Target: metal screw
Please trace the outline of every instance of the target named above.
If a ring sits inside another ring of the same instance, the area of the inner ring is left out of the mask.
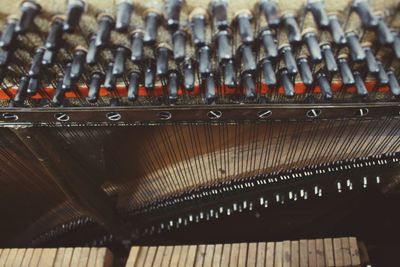
[[[122,116],[117,112],[110,112],[106,114],[106,116],[109,120],[114,121],[118,121],[120,120]]]
[[[2,117],[4,120],[11,121],[17,121],[19,119],[18,115],[10,113],[4,113],[3,115],[2,113]]]
[[[54,116],[55,119],[59,121],[64,122],[69,121],[70,119],[69,115],[68,115],[64,113],[56,113]]]
[[[362,116],[360,117],[366,116],[369,112],[368,108],[360,108],[356,113],[357,116]]]
[[[171,112],[166,111],[162,111],[158,113],[158,115],[159,119],[163,120],[167,120],[171,119],[172,115]]]
[[[264,119],[270,117],[272,115],[272,111],[270,110],[261,110],[263,111],[259,111],[258,114],[258,118],[260,119]]]
[[[323,112],[319,109],[312,109],[308,110],[306,114],[307,116],[307,117],[311,118],[315,118],[319,116],[321,116],[319,115]]]
[[[209,118],[209,119],[216,120],[214,119],[218,119],[222,116],[222,112],[217,110],[214,111],[212,110],[207,113],[207,114]]]

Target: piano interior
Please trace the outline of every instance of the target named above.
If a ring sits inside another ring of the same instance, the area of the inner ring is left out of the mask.
[[[368,255],[357,266],[395,266],[399,262],[400,140],[399,70],[400,62],[400,2],[396,0],[238,0],[163,0],[137,1],[65,0],[61,1],[31,0],[20,1],[2,0],[0,4],[0,248],[0,266],[11,266],[1,253],[7,248],[64,248],[107,247],[114,256],[113,266],[125,266],[129,254],[159,246],[172,253],[172,246],[195,245],[204,255],[204,244],[218,245],[223,244],[249,243],[247,266],[251,266],[250,247],[257,242],[276,242],[275,249],[286,249],[283,240],[321,240],[325,238],[355,237]],[[223,266],[215,257],[213,264],[202,262],[199,266]],[[320,266],[350,266],[338,263],[331,265],[324,261]],[[314,266],[310,260],[300,266]],[[175,266],[170,259],[166,266]]]

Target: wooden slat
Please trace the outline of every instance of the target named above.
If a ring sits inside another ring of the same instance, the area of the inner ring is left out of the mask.
[[[82,247],[77,247],[73,248],[72,256],[71,261],[70,267],[71,266],[78,266],[79,261],[81,252],[82,251]]]
[[[28,266],[33,254],[34,249],[32,248],[28,248],[25,252],[23,260],[21,266]]]
[[[89,267],[95,266],[96,262],[97,254],[97,248],[91,247],[93,248],[90,248],[89,256],[87,264],[87,267],[88,267],[91,266]]]
[[[231,244],[223,244],[222,253],[221,262],[220,267],[228,267],[229,265],[231,250]]]
[[[186,246],[182,246],[182,248],[180,250],[179,263],[178,267],[184,267],[186,266],[187,256],[188,258],[189,247],[187,244]],[[175,266],[171,264],[170,266],[172,267]]]
[[[13,265],[13,263],[17,254],[18,249],[17,249],[13,248],[15,249],[10,249],[10,250],[7,257],[5,264],[5,266],[9,266]]]
[[[271,242],[269,242],[267,243],[266,258],[266,266],[273,266],[274,264],[274,257],[275,251],[274,253],[275,247],[275,243]]]
[[[349,239],[346,237],[342,238],[341,239],[342,248],[343,260],[343,265],[346,266],[351,266],[351,259],[350,248]]]
[[[274,263],[274,267],[282,267],[283,265],[283,242],[276,242],[275,245],[275,250]]]
[[[164,255],[165,249],[167,247],[163,246],[159,246],[157,249],[157,251],[154,259],[153,266],[161,266],[162,260]]]
[[[146,259],[147,253],[149,249],[149,247],[145,246],[143,247],[141,247],[137,260],[137,262],[135,266],[143,266]]]
[[[334,257],[333,244],[333,240],[329,238],[325,238],[327,239],[323,239],[324,243],[324,247],[325,265],[328,267],[334,267],[335,265]]]
[[[235,243],[231,245],[231,251],[230,255],[229,266],[234,267],[238,266],[239,247],[239,243]]]
[[[215,247],[216,246],[212,244],[208,244],[207,246],[206,244],[206,249],[205,253],[204,262],[202,266],[205,267],[211,267],[212,265],[214,253]]]
[[[170,264],[173,251],[174,247],[175,246],[167,246],[165,249],[161,265],[161,267],[168,267]],[[177,265],[178,264],[174,265],[177,266]]]
[[[194,266],[197,267],[201,267],[203,266],[206,250],[206,245],[202,244],[198,246],[196,254],[196,257]]]
[[[83,247],[81,250],[81,251],[78,264],[77,267],[86,267],[88,262],[90,252],[90,248],[88,247]]]
[[[111,267],[113,263],[113,256],[112,252],[108,249],[104,247],[98,249],[97,254],[95,267]]]
[[[283,244],[283,267],[290,267],[291,263],[291,242],[289,241],[284,241]]]
[[[223,245],[221,244],[216,244],[215,246],[213,259],[212,266],[215,267],[219,267],[221,263],[222,253]]]
[[[300,240],[299,243],[299,249],[300,263],[300,267],[307,267],[308,265],[308,244],[307,240]]]
[[[196,256],[196,252],[198,248],[196,245],[192,245],[190,246],[189,247],[188,252],[186,260],[186,265],[184,265],[189,267],[194,266]]]
[[[335,260],[335,266],[339,267],[343,266],[343,255],[342,250],[341,239],[339,238],[334,238],[333,241],[334,256]]]
[[[316,241],[312,239],[311,239],[307,241],[308,245],[308,263],[309,267],[315,267],[317,266],[316,245]]]
[[[42,253],[42,249],[40,248],[36,248],[38,249],[34,249],[32,256],[32,257],[29,263],[29,267],[38,267],[39,261]]]
[[[291,241],[291,267],[299,267],[300,265],[300,256],[299,245],[299,241]]]
[[[248,246],[247,258],[247,262],[246,266],[249,267],[256,267],[257,253],[257,243],[253,242],[255,243],[249,243]]]
[[[54,267],[61,267],[64,255],[66,248],[61,247],[63,248],[58,248],[57,251],[55,260]],[[84,266],[86,267],[86,265]]]
[[[135,267],[135,264],[137,260],[139,254],[140,248],[139,246],[134,246],[132,247],[131,247],[129,255],[125,266],[128,267]]]
[[[265,242],[261,242],[257,244],[257,254],[256,267],[263,267],[265,266],[266,254],[266,248],[267,250],[266,244]]]
[[[12,267],[18,267],[22,266],[22,263],[27,249],[23,248],[24,249],[19,249],[16,256],[13,264]]]
[[[62,262],[61,267],[69,267],[71,262],[73,252],[73,248],[72,247],[68,247],[67,249],[66,247],[64,254]]]
[[[356,238],[355,237],[351,237],[349,238],[350,248],[351,258],[352,266],[357,266],[355,267],[361,266],[360,255],[359,256],[359,251]]]
[[[323,239],[317,239],[316,242],[316,259],[317,267],[324,267],[325,265],[324,245]]]
[[[241,267],[245,267],[246,265],[247,256],[247,252],[248,244],[246,243],[239,243],[239,249],[238,266]]]
[[[174,245],[173,250],[169,266],[173,267],[174,266],[184,266],[186,259],[187,258],[182,259],[183,263],[181,262],[180,261],[181,252],[183,247],[188,247],[186,246],[175,246]]]
[[[6,248],[4,249],[3,249],[0,259],[0,266],[5,266],[7,259],[8,256],[11,250],[12,249]]]
[[[145,262],[143,266],[148,267],[152,267],[157,250],[157,246],[150,246],[148,250]]]
[[[55,248],[44,248],[42,252],[38,266],[41,267],[52,267],[54,264],[57,252],[57,249]],[[73,265],[72,263],[70,266],[77,266],[77,264]]]

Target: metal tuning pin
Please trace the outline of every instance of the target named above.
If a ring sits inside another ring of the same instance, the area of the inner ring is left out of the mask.
[[[180,18],[180,14],[183,2],[183,0],[165,0],[165,18],[168,29],[173,30],[177,30],[179,27]]]
[[[118,45],[115,50],[114,61],[114,63],[112,73],[113,76],[120,77],[122,76],[125,70],[125,62],[128,57],[129,57],[130,53],[130,49],[122,45]]]
[[[102,84],[103,76],[100,72],[96,71],[92,73],[90,79],[89,90],[88,94],[87,101],[91,103],[95,103],[98,99],[101,85]]]
[[[331,14],[328,16],[329,20],[329,30],[332,37],[333,42],[337,45],[345,45],[347,41],[345,35],[338,18],[338,15],[334,13],[335,14]]]
[[[394,36],[394,40],[392,45],[395,56],[399,59],[400,57],[400,34],[396,32],[392,32],[393,36]]]
[[[173,70],[169,72],[168,79],[168,91],[169,97],[168,95],[169,100],[171,103],[175,103],[178,99],[178,95],[179,81],[178,72],[175,70]]]
[[[276,86],[277,82],[276,76],[275,74],[274,67],[270,59],[266,58],[265,58],[261,61],[261,65],[262,71],[263,81],[270,89]]]
[[[255,99],[256,95],[256,87],[254,79],[252,74],[248,72],[244,73],[243,72],[241,79],[241,84],[243,88],[246,99],[252,100]]]
[[[214,75],[211,71],[208,76],[205,79],[205,99],[206,103],[211,103],[216,100],[217,96],[215,80]]]
[[[112,91],[115,89],[116,85],[116,77],[112,74],[114,66],[114,64],[113,62],[109,62],[107,65],[106,70],[104,82],[104,86],[108,91]]]
[[[97,59],[98,50],[95,44],[96,40],[96,35],[93,35],[90,39],[89,43],[89,47],[86,56],[86,64],[91,65],[97,64],[96,63],[96,57]]]
[[[338,67],[330,44],[328,43],[324,43],[322,44],[321,45],[321,49],[325,65],[326,70],[330,73],[335,73],[338,71]]]
[[[271,30],[269,29],[265,29],[260,32],[260,37],[259,37],[262,44],[262,46],[264,50],[265,57],[269,59],[274,59],[278,57],[278,49],[276,43],[275,38]]]
[[[27,90],[27,92],[28,96],[34,96],[36,94],[39,87],[39,79],[35,77],[31,77],[30,76],[28,85]]]
[[[243,44],[239,47],[239,51],[240,57],[241,67],[240,69],[242,73],[245,72],[252,72],[256,70],[257,68],[254,55],[253,54],[252,46],[250,45]]]
[[[158,46],[156,56],[156,75],[160,77],[163,77],[167,75],[168,71],[168,63],[171,53],[171,49],[167,44],[163,43],[162,43]]]
[[[56,88],[55,93],[52,100],[52,103],[57,106],[61,106],[63,102],[65,94],[65,91],[62,89],[63,77],[58,77],[57,80]]]
[[[71,79],[75,80],[79,79],[82,74],[85,60],[87,54],[87,50],[83,47],[81,46],[77,46],[79,47],[76,47],[73,57],[71,67],[71,71],[70,73]]]
[[[398,81],[394,72],[391,68],[387,73],[389,80],[389,87],[391,91],[394,96],[400,96],[400,87]]]
[[[185,59],[186,53],[186,43],[187,35],[185,31],[181,30],[178,30],[174,32],[172,36],[172,41],[173,57],[176,62],[181,62]]]
[[[71,65],[73,65],[69,62],[65,65],[63,78],[62,89],[66,91],[67,91],[71,90],[72,84],[72,80],[70,75],[71,69]]]
[[[135,30],[131,35],[131,61],[135,63],[140,63],[143,59],[143,54],[144,36],[144,32],[141,30]]]
[[[36,77],[38,76],[40,72],[43,55],[45,50],[43,47],[40,47],[36,49],[32,59],[32,62],[30,68],[28,72],[29,77]]]
[[[260,0],[259,4],[261,12],[263,13],[266,18],[269,27],[274,28],[275,28],[279,27],[280,21],[280,19],[277,10],[277,1],[275,0]]]
[[[283,87],[284,91],[284,95],[289,98],[291,98],[295,96],[294,84],[287,69],[286,68],[282,68],[279,72],[280,72],[280,82]]]
[[[292,13],[286,13],[283,17],[283,23],[287,32],[289,44],[297,44],[301,42],[302,38],[299,28],[298,24],[295,17]]]
[[[216,29],[222,30],[227,28],[229,26],[228,19],[228,11],[227,13],[228,4],[227,0],[211,0],[210,4],[210,8],[213,19],[214,27]]]
[[[57,51],[46,49],[45,50],[42,59],[42,65],[45,66],[52,66],[54,64],[56,57]]]
[[[285,64],[286,70],[288,74],[293,75],[297,74],[298,70],[297,68],[295,59],[291,48],[289,44],[282,44],[279,49],[280,53],[282,56]]]
[[[27,95],[27,90],[29,82],[29,77],[27,76],[22,76],[19,83],[17,92],[14,98],[14,102],[17,104],[22,104],[24,101]]]
[[[234,62],[231,58],[230,60],[228,60],[223,63],[223,82],[226,87],[231,88],[235,88],[236,86],[236,74]]]
[[[314,81],[311,69],[306,56],[302,56],[298,58],[297,62],[300,76],[302,81],[305,86],[309,87],[313,85]]]
[[[394,37],[391,31],[388,27],[383,18],[383,16],[378,16],[378,23],[376,28],[375,29],[378,39],[379,43],[382,45],[389,45],[393,43],[394,41]]]
[[[389,83],[389,79],[388,75],[383,66],[382,62],[378,61],[377,62],[377,66],[378,64],[379,71],[376,75],[380,85],[387,85]]]
[[[23,2],[22,3],[20,7],[21,15],[21,16],[18,24],[15,30],[19,33],[24,33],[34,25],[34,18],[38,15],[41,10],[41,6],[33,1],[27,0]]]
[[[347,86],[352,85],[354,85],[355,82],[354,77],[347,60],[347,56],[345,55],[339,55],[338,58],[339,71],[342,81],[343,84]]]
[[[314,63],[317,63],[321,61],[322,59],[322,55],[320,47],[318,41],[316,32],[312,29],[306,29],[303,34],[303,39],[306,45],[309,52],[311,58]]]
[[[332,94],[331,86],[326,76],[323,72],[318,72],[316,76],[317,82],[319,86],[322,96],[327,100],[331,100],[333,97],[333,92]]]
[[[323,0],[308,0],[306,5],[306,9],[312,13],[315,23],[318,27],[318,28],[323,29],[327,28],[329,25],[329,20],[325,10],[325,5]]]
[[[133,10],[133,5],[131,0],[120,0],[118,4],[117,3],[116,18],[115,27],[116,31],[120,32],[124,32],[128,31],[129,26]]]
[[[206,25],[207,15],[206,11],[202,8],[196,8],[189,14],[189,19],[191,27],[192,35],[192,40],[196,47],[199,47],[205,45],[206,41]]]
[[[145,25],[144,34],[143,40],[145,44],[152,46],[155,45],[157,37],[158,27],[160,22],[161,16],[160,12],[158,10],[152,9],[148,9],[144,14],[144,21]]]
[[[52,50],[56,50],[60,47],[62,39],[64,22],[63,18],[59,17],[60,16],[55,16],[52,22],[51,27],[44,45],[46,49]]]
[[[18,19],[12,16],[10,17],[9,17],[5,26],[4,27],[2,35],[1,33],[0,42],[0,47],[4,49],[8,49],[14,46],[15,45],[16,37],[17,37],[16,28],[18,23]]]
[[[190,59],[189,59],[185,61],[183,65],[183,78],[184,86],[186,90],[191,91],[194,89],[195,78],[195,74],[194,70],[193,61]]]
[[[144,86],[146,90],[150,91],[154,89],[155,74],[155,70],[154,63],[152,59],[147,59],[145,63],[144,78]]]
[[[226,29],[228,30],[221,30],[216,33],[214,37],[215,45],[216,43],[216,54],[219,64],[223,61],[228,60],[233,58],[232,45],[231,46],[232,36],[230,30]]]
[[[133,102],[134,101],[137,99],[138,95],[139,82],[140,78],[140,73],[135,71],[130,73],[129,77],[128,96],[128,100]]]
[[[95,46],[98,48],[104,48],[108,43],[110,39],[111,33],[111,31],[114,25],[114,20],[112,16],[108,14],[100,14],[97,18],[97,29],[95,42]]]
[[[67,9],[66,16],[63,27],[64,31],[70,33],[74,31],[79,24],[79,22],[85,10],[86,6],[85,2],[82,0],[69,0],[68,3]]]
[[[253,18],[253,16],[250,10],[242,10],[237,13],[235,17],[236,27],[238,30],[240,38],[242,43],[251,44],[254,40],[253,27],[251,22]]]
[[[211,56],[211,48],[207,45],[200,47],[198,51],[199,71],[202,77],[206,76],[211,73],[212,64],[210,56]]]
[[[358,35],[353,31],[351,31],[346,33],[347,44],[350,51],[350,54],[352,61],[356,62],[360,62],[364,60],[365,60],[366,56],[364,51],[360,44]]]
[[[369,5],[368,0],[353,0],[352,7],[352,8],[358,15],[359,16],[364,27],[369,28],[373,28],[377,26],[378,22],[377,18],[373,15],[372,11]]]
[[[358,71],[354,71],[353,74],[355,81],[355,85],[358,96],[363,97],[367,96],[368,95],[368,91],[367,90],[364,82],[362,78],[360,73]]]
[[[379,68],[374,54],[371,48],[371,44],[369,43],[364,43],[363,46],[364,51],[366,56],[366,60],[368,71],[371,73],[377,73],[379,72]]]

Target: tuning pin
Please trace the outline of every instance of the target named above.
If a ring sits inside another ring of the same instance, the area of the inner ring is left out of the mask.
[[[211,72],[210,72],[205,79],[205,97],[206,103],[211,103],[215,100],[216,100],[217,95],[216,92],[216,87],[215,83],[214,74]]]
[[[86,64],[91,65],[97,64],[96,63],[96,59],[98,52],[98,50],[95,44],[96,40],[96,35],[93,35],[90,39],[89,43],[89,47],[86,56]]]
[[[75,50],[75,52],[73,56],[71,67],[71,71],[70,73],[71,79],[75,79],[73,80],[79,79],[79,78],[82,74],[83,70],[83,66],[87,52],[86,49],[80,46],[78,46]]]
[[[394,40],[392,45],[394,53],[397,58],[400,58],[400,35],[396,32],[392,32],[393,37],[394,35]]]
[[[375,30],[377,34],[379,43],[382,45],[389,45],[393,43],[394,41],[394,37],[391,31],[386,24],[382,16],[379,16],[378,18],[378,22],[377,26]]]
[[[211,48],[207,45],[200,47],[198,51],[199,63],[199,71],[202,77],[205,76],[211,72],[212,64],[210,57],[211,53]]]
[[[322,44],[321,45],[321,49],[325,64],[325,66],[326,70],[330,73],[335,73],[338,71],[338,67],[336,61],[331,47],[329,43],[324,43]]]
[[[400,94],[400,87],[397,79],[395,74],[394,73],[392,69],[389,69],[387,73],[389,80],[389,87],[391,91],[394,96],[399,96]]]
[[[355,82],[355,86],[357,91],[357,94],[362,97],[363,97],[367,96],[368,92],[365,85],[360,73],[358,71],[354,71],[353,74]]]
[[[85,2],[82,0],[69,0],[68,3],[66,15],[66,18],[64,22],[63,28],[65,32],[69,32],[69,33],[73,32],[78,25],[82,15],[84,13],[86,6]]]
[[[63,90],[68,91],[71,89],[72,85],[72,80],[70,75],[71,69],[71,65],[73,65],[69,62],[68,62],[65,67],[64,71],[63,82],[62,86]]]
[[[42,65],[45,66],[52,66],[54,64],[57,52],[57,51],[46,49],[45,50],[43,54],[42,61]]]
[[[239,48],[239,52],[241,61],[241,66],[240,70],[242,73],[245,72],[251,72],[255,71],[257,67],[256,64],[251,45],[242,44]]]
[[[14,102],[18,104],[22,104],[24,101],[27,95],[27,90],[29,82],[29,77],[27,76],[22,76],[20,80],[20,81],[17,92],[14,98]]]
[[[145,26],[143,40],[145,44],[151,45],[151,46],[155,44],[157,37],[157,33],[161,15],[160,14],[158,10],[150,9],[148,9],[144,14],[144,20]]]
[[[332,37],[333,42],[338,45],[345,45],[347,41],[344,33],[338,18],[338,15],[336,14],[330,14],[328,18],[329,18],[329,30]]]
[[[4,49],[8,49],[15,45],[16,36],[17,36],[16,32],[16,28],[18,23],[18,19],[14,17],[10,16],[12,17],[9,17],[5,26],[4,27],[2,35],[1,33],[0,42],[0,47]]]
[[[139,85],[140,72],[131,72],[129,76],[128,96],[128,100],[131,101],[135,101],[137,98],[138,91]]]
[[[214,23],[214,27],[217,29],[222,30],[227,28],[229,24],[228,21],[228,17],[227,13],[228,4],[227,0],[212,0],[210,3],[210,8]]]
[[[131,61],[135,63],[140,63],[143,59],[143,49],[144,39],[143,41],[144,36],[144,32],[141,30],[135,30],[131,35]]]
[[[168,61],[171,53],[171,49],[165,44],[160,44],[157,50],[156,65],[156,72],[157,76],[163,76],[167,75],[168,69]]]
[[[186,32],[181,30],[178,30],[173,33],[172,38],[173,53],[173,57],[176,62],[182,62],[184,59],[186,55]]]
[[[353,0],[352,7],[352,8],[359,16],[364,27],[369,28],[373,28],[377,26],[378,22],[377,18],[374,16],[368,2],[368,0]]]
[[[144,76],[144,86],[146,90],[150,90],[149,91],[154,89],[154,85],[155,75],[154,64],[153,60],[149,59],[147,60],[146,60]]]
[[[342,81],[343,84],[347,86],[350,85],[354,85],[355,82],[354,77],[347,60],[347,56],[345,55],[339,55],[338,58],[339,70]]]
[[[184,86],[186,90],[191,91],[194,89],[195,78],[194,67],[191,59],[184,61],[183,70],[183,74]]]
[[[97,48],[101,48],[105,47],[108,43],[110,39],[111,33],[111,31],[114,25],[114,20],[112,16],[108,14],[100,14],[97,18],[97,30],[96,34],[95,45]]]
[[[39,82],[38,78],[34,77],[31,77],[30,76],[28,85],[27,90],[27,94],[30,96],[34,96],[37,92],[39,86]]]
[[[298,70],[297,68],[295,59],[291,48],[289,44],[284,44],[280,46],[279,50],[283,57],[284,63],[285,63],[286,71],[289,73],[287,74],[293,75],[297,74]]]
[[[18,25],[17,24],[16,31],[19,33],[23,33],[27,31],[33,24],[34,26],[34,18],[38,15],[41,10],[41,6],[33,1],[29,0],[23,1],[20,7],[21,15]]]
[[[61,105],[64,99],[65,93],[65,92],[62,88],[63,81],[63,77],[58,77],[57,80],[56,88],[55,93],[53,97],[52,102],[54,105],[59,106]]]
[[[364,51],[366,56],[366,60],[368,71],[371,73],[377,73],[379,72],[379,68],[377,64],[376,58],[375,58],[374,54],[371,49],[371,44],[369,43],[365,43],[363,46]]]
[[[386,71],[385,70],[382,63],[379,61],[377,61],[377,63],[379,71],[377,74],[377,78],[379,82],[380,85],[387,85],[389,82],[389,78]]]
[[[165,7],[166,23],[167,27],[171,30],[177,30],[179,27],[180,14],[182,6],[183,0],[165,0]]]
[[[280,68],[280,77],[281,81],[280,81],[283,87],[285,96],[289,98],[291,98],[295,96],[295,92],[293,83],[289,75],[289,73],[287,69],[286,68],[282,68],[281,70]]]
[[[190,23],[191,24],[192,36],[193,43],[198,47],[205,45],[206,41],[206,23],[207,15],[206,11],[202,8],[196,8],[190,13],[189,17]]]
[[[253,16],[250,10],[242,10],[237,13],[235,17],[236,26],[238,30],[240,38],[242,43],[249,44],[250,44],[254,41],[254,37],[252,24],[251,22],[253,18]]]
[[[274,87],[276,86],[277,82],[273,64],[272,63],[270,59],[266,58],[265,58],[261,61],[261,65],[262,71],[263,81],[269,88]]]
[[[355,62],[359,62],[365,60],[366,56],[364,51],[361,46],[358,35],[353,31],[351,31],[346,33],[347,44],[350,51],[350,55],[352,60]]]
[[[10,62],[11,56],[13,52],[14,51],[8,50],[6,50],[0,49],[0,67],[4,67],[8,66],[8,65]]]
[[[253,76],[251,73],[244,73],[242,76],[241,81],[242,87],[243,87],[246,99],[253,100],[256,96],[256,87]]]
[[[312,85],[313,85],[314,79],[313,81],[313,76],[309,65],[308,62],[307,57],[303,56],[302,56],[300,57],[299,57],[297,62],[301,79],[304,85],[308,87]]]
[[[46,49],[53,50],[57,50],[61,44],[63,32],[63,28],[64,20],[60,17],[56,16],[53,20],[51,26],[51,27],[44,45]]]
[[[290,44],[297,44],[301,42],[302,38],[296,19],[292,13],[286,13],[283,17],[283,22],[288,36],[288,40]]]
[[[128,30],[133,10],[133,6],[131,0],[120,0],[118,4],[117,5],[116,18],[115,27],[116,31],[121,32],[125,32]]]
[[[100,72],[96,71],[91,74],[89,89],[87,100],[88,102],[93,103],[97,101],[98,99],[100,89],[103,78],[103,76]]]
[[[274,28],[275,28],[279,27],[280,21],[277,10],[277,1],[275,0],[260,0],[260,2],[259,3],[261,12],[263,13],[266,18],[269,27]]]
[[[326,100],[329,100],[333,98],[333,95],[330,84],[325,74],[321,72],[318,72],[316,76],[316,77],[321,93]]]
[[[315,22],[318,27],[318,28],[323,29],[327,28],[329,25],[329,20],[324,8],[325,8],[325,5],[323,0],[308,0],[307,2],[306,9],[312,13]]]
[[[43,47],[40,47],[35,50],[35,53],[32,59],[32,62],[30,68],[28,72],[29,77],[36,77],[38,76],[40,72],[43,55],[45,50]]]
[[[278,50],[276,44],[275,39],[271,30],[269,29],[265,29],[260,32],[260,40],[261,40],[265,55],[265,57],[269,59],[273,59],[278,57]]]
[[[116,78],[113,74],[114,64],[113,62],[109,62],[106,68],[106,70],[104,82],[104,87],[109,91],[111,91],[115,89],[116,85]]]
[[[322,55],[320,47],[318,43],[317,35],[315,31],[312,29],[306,29],[303,34],[303,39],[306,45],[309,52],[311,58],[314,63],[317,63],[321,61],[322,59]]]
[[[235,69],[234,62],[231,58],[223,63],[223,83],[226,87],[231,88],[235,88],[236,86],[236,74]]]
[[[114,63],[112,73],[113,76],[120,77],[123,75],[125,68],[125,62],[127,57],[129,57],[130,52],[129,48],[126,47],[121,45],[118,45],[115,50]]]
[[[220,63],[223,61],[228,60],[233,58],[232,47],[231,43],[232,39],[232,36],[229,30],[220,30],[215,34],[214,38],[216,45],[218,62]]]
[[[178,72],[174,70],[173,70],[169,72],[168,83],[169,102],[175,103],[177,101],[178,97],[178,91],[179,85]]]

